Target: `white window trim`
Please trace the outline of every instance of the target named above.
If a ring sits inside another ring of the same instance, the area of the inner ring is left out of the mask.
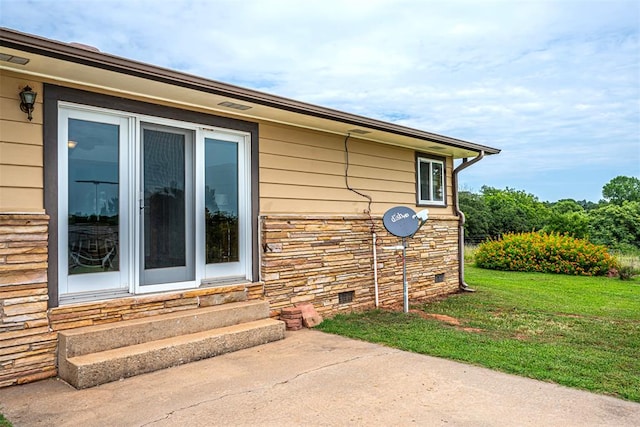
[[[58,200],[59,212],[66,212],[65,207],[68,203],[68,160],[67,145],[63,143],[68,133],[68,119],[73,118],[83,120],[95,120],[120,126],[125,132],[120,133],[120,140],[119,144],[123,145],[123,139],[129,142],[132,134],[132,122],[128,116],[114,111],[105,112],[82,108],[75,105],[60,102],[58,112],[58,167]],[[58,258],[58,288],[61,296],[82,292],[100,292],[120,290],[126,290],[131,291],[131,277],[130,261],[132,255],[129,251],[131,234],[126,234],[119,237],[124,244],[120,249],[120,267],[119,271],[109,272],[93,273],[91,286],[80,285],[81,278],[70,275],[68,269],[68,257],[64,256]],[[58,244],[60,248],[68,246],[68,224],[66,215],[58,224]],[[131,180],[126,170],[121,169],[119,173],[121,196],[129,189]],[[125,201],[124,208],[120,213],[122,224],[129,224],[131,209]],[[126,157],[125,153],[119,150],[119,162],[123,162]],[[121,225],[120,234],[124,231],[124,225]]]
[[[445,206],[447,197],[446,190],[446,159],[439,159],[422,155],[418,155],[416,158],[416,188],[417,204],[420,205]],[[429,192],[429,199],[423,199],[421,192],[421,169],[424,164],[428,164],[431,177],[431,169],[433,164],[440,164],[442,167],[442,179],[441,183],[443,191],[443,200],[439,201],[437,200],[433,200],[434,186],[433,182],[430,183]]]
[[[232,132],[226,129],[214,129],[208,128],[202,130],[202,135],[198,138],[220,139],[238,144],[238,182],[239,186],[238,205],[239,212],[245,212],[245,216],[249,219],[251,208],[251,193],[250,189],[251,177],[251,162],[250,135],[237,132]],[[239,253],[244,255],[243,262],[219,264],[205,264],[205,254],[203,250],[198,252],[200,259],[199,264],[205,266],[204,279],[213,278],[220,280],[242,276],[248,280],[252,280],[251,245],[252,231],[251,221],[244,221],[239,230]],[[203,183],[205,178],[204,144],[198,144],[202,151],[197,165],[196,176]],[[198,215],[197,219],[200,230],[197,235],[203,248],[205,244],[205,218]],[[200,212],[204,212],[204,198],[203,192],[199,190],[198,195],[200,199],[196,205]]]
[[[134,170],[140,159],[140,122],[174,127],[194,132],[195,142],[194,153],[195,157],[194,172],[195,187],[193,204],[196,211],[195,226],[195,281],[140,286],[139,279],[139,235],[136,220],[140,205],[139,197],[133,197],[139,187],[139,177],[132,177],[127,174],[127,180],[121,184],[131,197],[127,212],[120,213],[127,216],[128,227],[127,244],[132,250],[123,249],[122,255],[128,262],[128,266],[121,276],[119,289],[127,290],[132,294],[140,294],[185,289],[195,289],[206,283],[224,279],[218,270],[218,277],[212,278],[212,265],[205,265],[204,249],[204,217],[196,213],[204,211],[204,196],[199,183],[204,183],[204,137],[213,135],[229,138],[238,142],[244,154],[240,167],[240,173],[247,191],[241,192],[239,208],[244,211],[246,220],[240,231],[241,249],[246,258],[242,268],[243,278],[249,281],[253,280],[252,274],[253,270],[252,248],[253,230],[251,218],[251,144],[251,134],[248,132],[196,123],[73,103],[66,101],[58,101],[58,137],[59,163],[58,184],[59,189],[65,188],[67,176],[60,171],[66,170],[66,152],[60,142],[66,129],[63,118],[68,117],[71,111],[73,116],[85,113],[128,120],[128,162],[121,163],[127,165],[128,171]],[[68,258],[59,256],[59,285],[58,290],[60,299],[73,299],[74,295],[63,282],[67,279],[66,263]],[[66,229],[64,221],[60,221],[58,233],[60,237],[59,248],[66,244]],[[114,291],[97,289],[88,293],[97,294]],[[66,194],[62,194],[59,203],[67,203]],[[125,152],[121,152],[121,161]],[[94,299],[87,295],[88,300]]]

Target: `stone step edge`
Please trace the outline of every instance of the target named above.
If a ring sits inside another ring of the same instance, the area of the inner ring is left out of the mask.
[[[269,308],[267,301],[258,300],[253,301],[230,303],[218,306],[194,309],[131,320],[87,327],[69,331],[60,331],[58,353],[60,358],[76,357],[81,355],[139,344],[143,342],[161,339],[208,330],[261,319],[268,318]],[[150,335],[140,338],[142,333]],[[107,335],[112,338],[106,340]],[[103,345],[94,345],[101,342]]]
[[[111,371],[110,379],[93,383],[88,385],[81,384],[80,388],[85,388],[140,374],[154,371],[215,356],[234,351],[278,340],[285,338],[285,326],[283,322],[272,319],[262,319],[253,321],[190,334],[177,336],[154,341],[74,357],[60,362],[68,365],[70,370],[81,370],[88,367],[103,364],[113,363],[118,360],[123,361],[151,353],[158,353],[170,348],[201,343],[214,339],[221,338],[220,347],[211,352],[207,346],[198,347],[201,351],[189,358],[176,360],[164,359],[159,365],[152,367],[142,367],[134,373],[127,374],[128,365],[123,365],[124,367],[117,372]],[[225,338],[234,335],[258,331],[262,329],[275,329],[276,335],[267,339],[263,336],[257,340],[247,340],[237,347],[230,348],[226,345]],[[69,380],[69,378],[60,377],[65,380]]]
[[[117,329],[170,320],[193,316],[194,315],[205,315],[211,312],[221,312],[231,310],[238,307],[246,307],[254,305],[263,305],[269,303],[265,300],[252,300],[248,301],[242,301],[223,304],[206,307],[202,307],[162,314],[114,322],[88,326],[72,329],[59,331],[58,334],[63,336],[74,337],[97,332],[106,331],[112,329]]]

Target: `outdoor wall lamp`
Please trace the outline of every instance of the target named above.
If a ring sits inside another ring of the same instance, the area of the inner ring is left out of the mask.
[[[28,120],[31,121],[33,117],[32,118],[32,113],[34,109],[34,106],[37,95],[36,91],[35,93],[27,84],[20,93],[20,98],[21,102],[20,105],[20,109],[24,112],[28,114]]]

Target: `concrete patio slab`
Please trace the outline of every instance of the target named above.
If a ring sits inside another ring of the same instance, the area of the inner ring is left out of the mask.
[[[446,360],[406,352],[310,330],[288,332],[284,340],[83,390],[74,389],[62,381],[53,379],[0,390],[0,410],[16,427],[29,426],[293,426],[385,425],[472,426],[640,426],[640,404],[510,375]]]

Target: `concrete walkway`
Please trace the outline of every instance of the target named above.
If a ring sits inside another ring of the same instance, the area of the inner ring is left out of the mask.
[[[285,340],[80,391],[54,379],[0,390],[0,411],[16,426],[215,426],[234,425],[257,426],[325,426],[344,425],[391,426],[419,425],[426,426],[640,426],[640,404],[633,403],[436,358],[419,355],[309,330],[288,333]]]

